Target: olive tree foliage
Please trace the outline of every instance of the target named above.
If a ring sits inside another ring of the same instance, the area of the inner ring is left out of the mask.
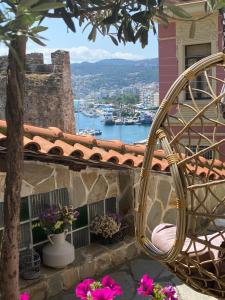
[[[19,235],[20,197],[23,169],[23,110],[26,46],[28,38],[40,45],[44,46],[44,38],[40,35],[47,29],[42,22],[47,18],[56,18],[63,19],[69,30],[76,32],[75,24],[79,24],[85,30],[90,30],[88,39],[95,42],[97,34],[110,37],[114,44],[133,42],[139,41],[144,48],[148,43],[148,31],[152,29],[156,33],[155,21],[168,25],[168,18],[186,20],[190,22],[190,27],[193,35],[196,20],[180,7],[167,2],[165,10],[164,0],[65,0],[0,0],[0,42],[4,43],[9,49],[8,60],[5,115],[7,126],[7,150],[5,162],[6,168],[6,176],[4,198],[4,231],[1,246],[0,277],[2,300],[19,300],[19,256],[18,245]],[[225,0],[207,0],[205,8],[208,16],[216,9],[222,8]]]
[[[79,26],[84,26],[84,29],[91,28],[88,39],[94,42],[96,38],[97,34],[108,35],[114,44],[140,41],[144,48],[148,43],[148,31],[151,29],[156,33],[155,21],[168,26],[168,17],[195,22],[191,15],[179,6],[172,4],[167,0],[165,9],[165,0],[65,0],[2,0],[0,3],[0,39],[10,48],[10,41],[17,35],[24,35],[38,44],[44,46],[43,39],[39,36],[42,31],[47,30],[47,27],[41,26],[41,22],[46,18],[58,18],[63,19],[66,25],[71,31],[76,32],[75,19],[79,20]],[[205,3],[205,9],[208,15],[217,9],[224,7],[225,0],[207,0]]]

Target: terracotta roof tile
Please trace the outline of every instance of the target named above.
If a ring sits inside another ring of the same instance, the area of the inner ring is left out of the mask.
[[[96,145],[99,147],[107,149],[111,149],[119,151],[125,151],[125,146],[123,142],[116,140],[96,140]]]
[[[110,162],[114,164],[125,165],[132,167],[142,167],[146,145],[129,145],[117,140],[99,140],[90,135],[82,136],[63,132],[59,129],[54,127],[44,128],[28,125],[24,125],[24,150],[44,153],[49,155],[68,156],[85,160],[92,160],[104,162]],[[187,172],[191,173],[196,172],[198,176],[203,177],[209,176],[210,179],[216,179],[225,178],[225,164],[218,160],[207,160],[203,157],[198,158],[198,163],[197,168],[195,159],[186,165]],[[164,151],[159,149],[154,151],[154,157],[152,163],[152,170],[164,172],[168,172],[170,171],[168,163],[165,157]],[[6,122],[0,119],[0,145],[5,147],[6,135]],[[180,156],[184,158],[185,154]]]
[[[24,145],[24,149],[29,150],[36,152],[40,151],[41,149],[41,148],[40,144],[30,139],[25,136],[24,137],[23,141]]]
[[[57,146],[46,139],[43,138],[39,136],[35,136],[33,139],[33,141],[39,144],[41,148],[40,152],[47,153],[57,155],[63,155],[63,149],[61,147]]]
[[[100,161],[102,158],[102,156],[100,152],[98,150],[98,152],[93,150],[78,143],[77,142],[74,146],[74,148],[76,151],[80,151],[81,154],[82,152],[82,158],[87,159],[95,160]]]
[[[76,153],[74,147],[67,143],[61,140],[57,140],[54,142],[55,146],[61,147],[63,150],[63,154],[66,156],[76,156]]]
[[[119,160],[118,153],[114,154],[116,153],[111,153],[110,151],[106,151],[101,148],[97,147],[93,147],[92,150],[96,152],[101,154],[102,158],[102,161],[111,162],[117,164],[119,163]]]
[[[89,135],[84,136],[82,135],[78,135],[66,133],[63,133],[63,138],[61,138],[70,144],[78,143],[82,143],[88,145],[92,145],[90,146],[96,145],[96,140],[93,136]]]
[[[142,154],[142,156],[145,152],[146,146],[144,145],[132,145],[126,144],[124,145],[125,151],[126,152],[134,153],[138,154]]]

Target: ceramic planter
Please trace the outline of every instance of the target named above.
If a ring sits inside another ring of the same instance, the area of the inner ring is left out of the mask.
[[[63,268],[74,261],[75,257],[75,250],[73,245],[67,241],[65,240],[67,232],[62,232],[64,233],[55,234],[50,237],[49,236],[50,243],[43,247],[43,264],[50,267],[57,268]]]

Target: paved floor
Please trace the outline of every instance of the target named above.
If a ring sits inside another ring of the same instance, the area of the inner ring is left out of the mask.
[[[139,300],[144,299],[136,294],[136,290],[139,280],[143,274],[147,274],[155,280],[163,285],[170,283],[176,286],[179,298],[179,300],[214,300],[216,299],[196,292],[191,289],[174,277],[174,275],[167,270],[161,265],[157,261],[151,260],[145,255],[141,255],[135,259],[127,262],[120,267],[115,270],[112,270],[107,273],[118,282],[121,286],[124,292],[123,296],[117,298],[115,299],[122,300]],[[73,300],[77,299],[74,295],[74,289],[73,289],[56,296],[50,299],[53,300]]]

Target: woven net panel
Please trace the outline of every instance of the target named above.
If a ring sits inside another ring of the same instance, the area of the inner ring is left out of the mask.
[[[210,56],[198,62],[185,71],[176,81],[170,89],[162,103],[152,125],[148,140],[146,153],[141,174],[139,198],[139,205],[137,217],[136,232],[138,240],[146,253],[165,264],[182,280],[193,289],[220,299],[225,299],[225,163],[221,162],[225,160],[225,112],[223,100],[225,104],[225,89],[223,89],[225,75],[224,68],[224,53],[220,53]],[[176,230],[175,238],[169,250],[165,252],[155,246],[151,239],[151,235],[146,230],[146,218],[151,218],[151,215],[146,217],[148,210],[151,192],[149,188],[151,184],[151,168],[153,160],[154,152],[159,143],[169,166],[174,188],[176,195],[176,203],[177,207],[175,220]]]

